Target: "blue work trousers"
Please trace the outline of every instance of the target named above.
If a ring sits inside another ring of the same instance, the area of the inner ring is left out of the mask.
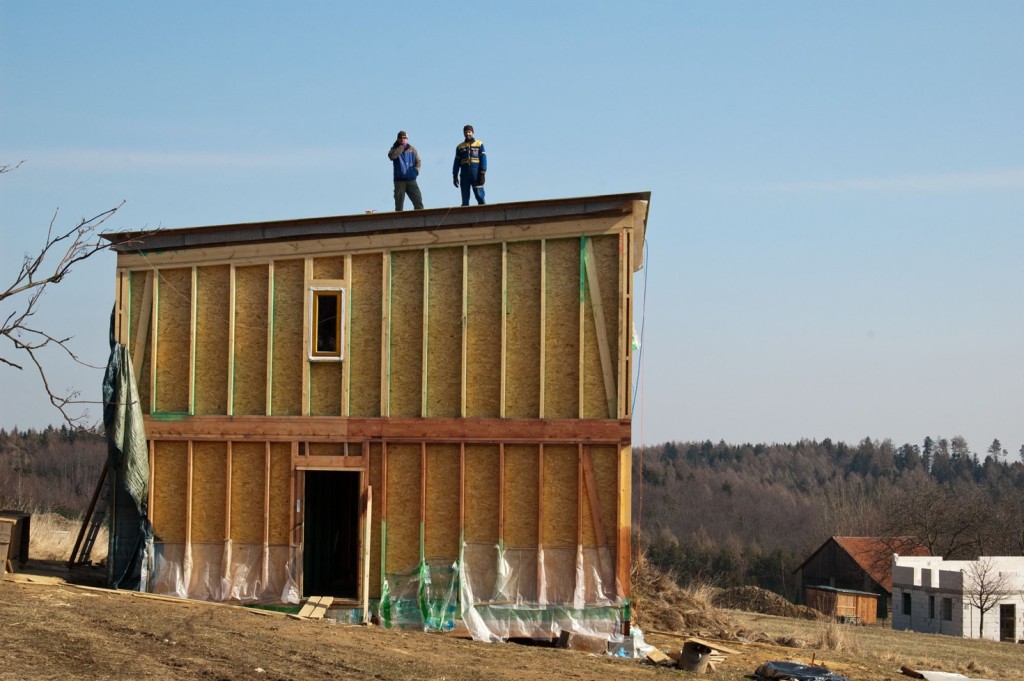
[[[462,199],[462,206],[469,206],[470,189],[471,187],[477,203],[481,205],[485,203],[485,191],[484,186],[477,186],[477,175],[476,168],[464,168],[460,169],[460,187]]]

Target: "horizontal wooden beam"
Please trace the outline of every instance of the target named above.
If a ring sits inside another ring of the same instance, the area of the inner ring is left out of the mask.
[[[396,442],[557,443],[628,444],[632,435],[629,420],[525,419],[400,418],[355,418],[320,416],[200,416],[167,418],[144,416],[147,438],[153,440],[278,441],[335,442],[383,441]]]
[[[346,456],[312,455],[305,456],[297,455],[293,455],[292,459],[293,467],[297,469],[306,470],[349,469],[366,469],[366,464],[364,457],[360,456]]]

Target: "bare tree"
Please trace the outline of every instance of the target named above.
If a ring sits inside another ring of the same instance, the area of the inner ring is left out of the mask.
[[[985,614],[994,608],[1002,601],[1014,594],[1012,581],[1007,573],[999,571],[992,557],[983,557],[970,563],[969,567],[961,571],[963,582],[963,593],[965,600],[979,611],[979,637],[983,637]]]
[[[9,369],[24,370],[27,365],[38,373],[50,402],[70,426],[83,427],[88,417],[87,412],[76,413],[76,406],[81,404],[79,392],[71,388],[61,394],[54,388],[42,357],[47,350],[57,350],[79,364],[91,366],[81,360],[72,349],[70,342],[73,337],[56,336],[34,324],[33,318],[38,310],[41,298],[48,288],[63,281],[79,263],[108,248],[110,244],[100,239],[97,229],[124,205],[123,201],[119,205],[89,218],[82,218],[71,228],[57,228],[56,223],[60,211],[54,213],[40,249],[34,254],[25,254],[19,271],[0,294],[0,336],[12,344],[0,351],[0,364]],[[0,165],[0,175],[15,170],[21,163],[14,165]]]

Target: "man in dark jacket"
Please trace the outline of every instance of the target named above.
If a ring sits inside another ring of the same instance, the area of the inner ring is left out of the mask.
[[[417,151],[409,142],[405,131],[399,131],[395,141],[388,153],[388,157],[393,163],[395,211],[400,211],[404,210],[404,203],[406,192],[412,200],[414,209],[423,209],[422,197],[416,180],[421,165],[421,161]]]
[[[464,130],[465,141],[457,145],[453,167],[453,183],[456,188],[461,186],[462,206],[469,206],[470,186],[478,204],[485,204],[485,192],[484,188],[487,166],[487,158],[483,143],[474,137],[474,131],[472,125],[465,125]]]

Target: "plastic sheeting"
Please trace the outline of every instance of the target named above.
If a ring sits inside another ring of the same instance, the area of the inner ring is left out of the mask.
[[[114,319],[112,314],[110,339],[111,351],[103,381],[104,423],[108,449],[108,471],[112,528],[109,534],[108,559],[108,582],[111,587],[138,590],[146,590],[149,574],[147,558],[152,542],[152,528],[147,516],[149,468],[148,451],[140,402],[129,353],[124,345],[116,342],[113,331]]]
[[[462,623],[475,640],[496,641],[514,638],[551,638],[566,630],[609,637],[619,634],[628,604],[616,601],[611,553],[607,548],[561,547],[534,549],[511,549],[491,544],[465,543],[458,561],[427,561],[406,572],[385,574],[378,610],[384,626],[432,631],[450,631]]]
[[[300,603],[300,598],[294,571],[294,551],[288,546],[268,546],[228,541],[204,544],[154,543],[152,557],[154,567],[151,591],[158,594],[203,600],[248,603]]]

